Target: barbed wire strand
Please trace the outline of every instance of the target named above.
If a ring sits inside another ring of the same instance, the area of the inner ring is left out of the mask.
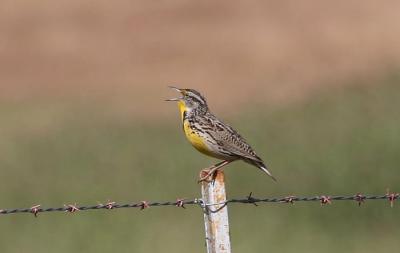
[[[23,213],[30,213],[37,217],[39,213],[56,212],[65,212],[74,213],[79,211],[96,210],[106,209],[107,210],[125,208],[138,208],[141,210],[153,207],[173,206],[183,208],[189,205],[197,205],[212,212],[217,212],[229,204],[239,203],[242,204],[252,204],[258,207],[257,203],[288,203],[293,204],[296,202],[307,202],[318,201],[321,205],[332,204],[332,201],[356,201],[360,205],[367,200],[388,200],[392,208],[395,200],[400,198],[399,193],[390,193],[389,191],[384,195],[363,195],[360,193],[349,196],[333,196],[323,195],[307,197],[285,196],[287,197],[277,197],[257,198],[253,197],[251,192],[246,198],[232,198],[220,203],[205,203],[201,198],[189,199],[177,199],[176,201],[156,202],[141,201],[136,203],[126,204],[118,204],[115,202],[110,201],[105,204],[100,204],[89,206],[79,206],[76,204],[66,204],[62,207],[56,207],[42,208],[41,205],[35,205],[29,208],[4,209],[0,209],[0,215]],[[216,207],[216,209],[212,210],[212,206]]]

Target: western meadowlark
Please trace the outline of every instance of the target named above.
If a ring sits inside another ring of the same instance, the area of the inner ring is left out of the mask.
[[[196,149],[202,153],[215,158],[224,160],[208,168],[205,176],[200,175],[199,182],[205,180],[217,170],[230,163],[237,160],[241,160],[255,166],[264,172],[276,181],[276,180],[268,170],[266,166],[262,160],[240,134],[230,126],[224,123],[211,113],[204,97],[198,92],[192,89],[182,89],[170,86],[170,88],[177,90],[182,96],[175,98],[165,100],[167,101],[177,101],[179,106],[184,133],[189,141]]]

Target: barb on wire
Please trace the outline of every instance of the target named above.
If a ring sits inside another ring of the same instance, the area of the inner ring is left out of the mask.
[[[232,203],[247,204],[258,206],[257,203],[288,203],[292,204],[299,201],[306,202],[314,201],[315,202],[320,202],[321,205],[332,204],[333,201],[355,201],[359,206],[369,200],[388,200],[392,208],[396,199],[400,199],[400,193],[388,192],[384,195],[364,195],[360,193],[349,196],[332,196],[324,195],[309,197],[297,197],[292,195],[284,197],[275,197],[259,198],[253,197],[251,192],[247,197],[241,198],[232,198],[220,203],[205,203],[201,198],[189,199],[185,199],[179,198],[174,201],[158,202],[141,201],[136,203],[120,204],[109,200],[106,204],[100,204],[89,206],[80,206],[76,204],[66,204],[62,207],[54,207],[44,208],[38,204],[29,208],[11,209],[0,209],[0,215],[20,213],[30,213],[37,217],[39,213],[52,212],[65,212],[74,213],[78,211],[99,210],[103,209],[107,210],[111,210],[123,208],[136,208],[143,210],[152,207],[158,207],[169,206],[181,208],[185,208],[190,205],[196,205],[213,212],[217,212],[227,205]],[[215,210],[210,209],[213,206],[218,206]]]
[[[33,213],[36,218],[39,211],[40,205],[35,205],[30,208],[31,213]]]
[[[253,196],[252,198],[252,193],[251,191],[247,197],[248,203],[252,203],[254,206],[258,206],[256,202],[255,203]]]
[[[320,195],[320,201],[321,205],[332,204],[331,198],[330,196],[326,196],[322,195],[321,197]]]
[[[293,204],[294,204],[294,202],[296,198],[295,196],[289,196],[285,197],[283,201],[280,202],[283,202]]]
[[[178,207],[180,207],[184,209],[186,209],[185,205],[184,207],[185,202],[184,204],[185,199],[182,199],[178,198],[175,205]]]
[[[394,202],[398,197],[399,199],[399,193],[391,193],[389,189],[387,189],[387,192],[385,196],[386,196],[390,203],[391,207],[393,207],[394,203]]]
[[[355,195],[355,201],[357,201],[359,206],[361,206],[362,202],[363,204],[365,200],[365,196],[364,196],[360,193],[359,193]]]
[[[65,212],[68,212],[73,213],[81,210],[79,209],[81,208],[77,207],[76,203],[74,204],[72,204],[64,205],[65,209]]]

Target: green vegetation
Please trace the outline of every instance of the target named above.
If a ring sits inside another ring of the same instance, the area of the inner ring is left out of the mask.
[[[0,208],[23,207],[40,203],[44,206],[58,206],[69,203],[90,204],[112,200],[119,203],[144,200],[172,200],[178,197],[194,198],[199,196],[199,186],[195,183],[200,169],[215,161],[198,154],[185,140],[180,130],[178,115],[164,124],[151,122],[144,123],[134,119],[123,120],[112,117],[100,107],[65,106],[51,106],[47,104],[19,105],[1,104],[0,109],[1,135],[0,152]],[[256,196],[317,195],[353,194],[360,192],[367,194],[384,194],[387,188],[399,191],[400,161],[400,87],[396,76],[383,81],[381,85],[357,86],[329,93],[318,94],[306,102],[275,110],[248,111],[232,119],[226,119],[242,133],[265,160],[279,181],[274,182],[255,168],[240,162],[226,168],[228,193],[230,197],[242,197],[251,192]],[[30,215],[14,215],[0,216],[0,252],[7,252],[140,252],[205,252],[201,209],[194,207],[184,209],[168,208],[130,209],[110,211],[91,211],[74,214],[62,213],[50,213],[34,218]],[[391,209],[385,201],[370,201],[359,207],[353,202],[335,202],[329,206],[320,207],[318,203],[274,204],[262,204],[258,207],[232,204],[229,209],[232,244],[235,252],[262,252],[267,250],[281,252],[394,252],[398,250],[400,233],[399,232],[398,205]]]

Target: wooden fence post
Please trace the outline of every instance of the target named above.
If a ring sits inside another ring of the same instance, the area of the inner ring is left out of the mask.
[[[202,189],[202,198],[205,204],[213,204],[204,207],[204,217],[206,240],[207,253],[231,253],[230,242],[229,226],[228,215],[228,211],[227,207],[224,203],[226,200],[226,193],[225,188],[224,175],[223,171],[218,171],[214,181],[210,182],[203,181],[201,191]]]

